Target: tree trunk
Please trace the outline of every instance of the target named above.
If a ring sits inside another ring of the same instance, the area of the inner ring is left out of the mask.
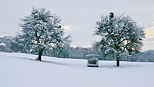
[[[38,54],[38,56],[37,60],[41,61],[41,58],[43,51],[44,50],[40,50]]]
[[[117,66],[116,64],[117,67],[121,65],[120,64],[119,57],[115,58],[117,59]]]

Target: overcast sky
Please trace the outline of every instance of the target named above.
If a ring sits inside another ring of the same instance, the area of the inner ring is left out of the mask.
[[[146,37],[147,37],[144,41],[144,45],[143,50],[152,49],[154,49],[154,39],[150,39],[154,36],[154,25],[154,0],[0,0],[0,36],[15,36],[21,29],[19,26],[20,22],[21,23],[20,19],[25,17],[29,15],[33,7],[36,8],[44,8],[48,10],[52,13],[58,15],[62,20],[62,24],[66,26],[65,27],[67,34],[71,34],[72,38],[72,46],[90,47],[91,45],[94,41],[98,41],[98,37],[94,36],[93,34],[96,29],[96,21],[99,21],[101,16],[103,15],[107,15],[111,12],[115,12],[115,15],[119,15],[124,14],[129,16],[133,19],[140,25],[144,26],[145,29],[147,34]]]

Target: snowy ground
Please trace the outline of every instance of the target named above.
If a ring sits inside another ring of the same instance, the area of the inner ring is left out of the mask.
[[[100,67],[87,67],[86,65],[87,61],[86,60],[76,59],[61,59],[49,57],[43,57],[43,62],[42,62],[31,60],[28,59],[35,59],[36,55],[25,54],[19,53],[8,53],[0,52],[0,87],[154,87],[154,63],[139,63],[121,62],[121,66],[119,67],[114,67],[115,62],[113,60],[112,62],[106,61],[100,61],[99,64]]]

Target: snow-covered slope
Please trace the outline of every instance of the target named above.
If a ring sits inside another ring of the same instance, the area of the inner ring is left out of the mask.
[[[154,63],[146,63],[132,62],[134,63],[128,62],[121,62],[121,66],[119,67],[114,67],[115,62],[113,60],[112,62],[108,61],[99,61],[99,66],[101,67],[88,67],[86,66],[87,62],[86,60],[76,59],[63,59],[48,57],[43,56],[43,62],[35,61],[29,59],[35,59],[36,55],[25,54],[19,53],[6,53],[0,52],[0,87],[154,87]]]

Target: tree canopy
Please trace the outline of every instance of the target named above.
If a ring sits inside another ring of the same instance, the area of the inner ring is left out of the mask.
[[[69,36],[64,37],[64,29],[63,29],[61,24],[61,20],[58,16],[54,15],[42,8],[40,9],[33,8],[30,15],[22,19],[22,23],[20,25],[22,29],[21,35],[20,33],[15,39],[15,42],[17,46],[23,48],[22,50],[25,49],[29,51],[34,51],[38,52],[38,60],[41,60],[42,53],[46,50],[51,49],[53,49],[53,47],[57,46],[61,47],[65,45],[66,41],[69,41]]]
[[[109,16],[102,16],[100,21],[97,21],[97,29],[95,33],[95,35],[101,36],[101,40],[100,41],[96,43],[97,47],[102,51],[103,55],[107,55],[105,56],[111,55],[115,56],[115,57],[117,61],[117,66],[119,66],[119,59],[124,56],[128,55],[132,55],[138,53],[143,45],[142,42],[142,38],[144,38],[144,34],[143,29],[141,26],[137,25],[135,21],[133,20],[128,16],[122,16],[124,15],[119,16],[115,16],[114,13],[111,12]]]

